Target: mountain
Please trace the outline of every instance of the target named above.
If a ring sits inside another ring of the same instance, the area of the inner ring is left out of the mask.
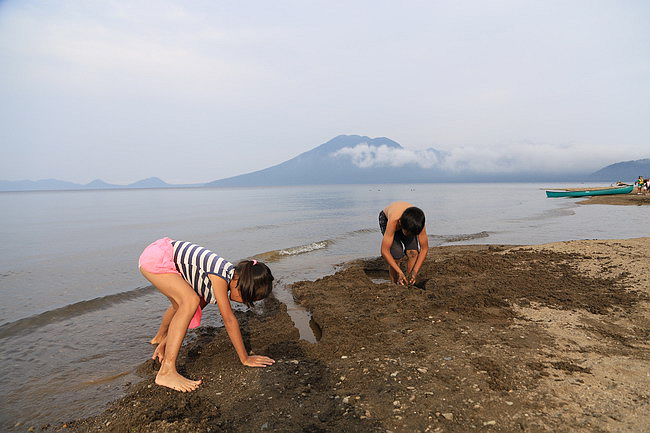
[[[621,162],[609,165],[593,173],[589,176],[589,180],[598,181],[606,181],[610,182],[621,181],[631,183],[635,181],[639,176],[650,177],[650,159],[640,159],[637,160]]]
[[[261,170],[207,183],[206,186],[247,186],[270,185],[327,184],[382,183],[417,182],[447,181],[451,174],[435,169],[422,167],[413,161],[396,166],[381,164],[364,167],[356,164],[353,157],[335,153],[345,150],[352,151],[359,146],[367,146],[367,151],[391,154],[404,148],[396,142],[385,137],[375,138],[356,135],[340,135],[329,141],[280,164]],[[432,149],[427,149],[433,155],[443,156],[442,152]]]
[[[421,151],[414,151],[406,149],[394,141],[384,137],[377,138],[355,135],[341,135],[325,143],[292,159],[265,169],[207,183],[206,186],[247,186],[270,185],[331,184],[456,182],[584,181],[586,173],[575,173],[563,175],[559,180],[557,174],[539,173],[478,173],[467,170],[452,171],[443,169],[447,153],[431,148]]]

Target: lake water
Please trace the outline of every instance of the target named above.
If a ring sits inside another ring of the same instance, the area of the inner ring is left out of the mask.
[[[453,243],[534,244],[577,239],[605,239],[647,236],[648,208],[639,206],[579,206],[576,199],[547,199],[541,187],[561,187],[551,184],[512,183],[500,184],[333,185],[329,186],[78,191],[0,193],[0,294],[2,298],[0,305],[0,430],[24,431],[30,426],[60,422],[96,414],[110,401],[122,395],[125,382],[139,380],[133,373],[136,367],[149,358],[153,349],[147,342],[155,333],[168,300],[148,285],[137,269],[137,259],[146,245],[162,236],[196,242],[234,262],[251,256],[267,260],[276,278],[275,296],[287,305],[303,339],[314,341],[308,325],[309,315],[293,302],[287,286],[298,280],[318,278],[334,271],[337,264],[356,258],[378,256],[380,238],[376,215],[391,201],[406,200],[424,209],[431,246]],[[220,325],[216,307],[207,308],[203,324]]]

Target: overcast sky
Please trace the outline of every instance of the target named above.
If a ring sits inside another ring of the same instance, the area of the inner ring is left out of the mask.
[[[433,146],[469,166],[506,169],[595,170],[614,162],[650,157],[650,4],[647,0],[433,1],[218,1],[0,0],[0,180],[55,178],[82,183],[98,178],[114,183],[128,183],[155,175],[170,183],[209,181],[268,167],[291,158],[342,133],[390,137],[415,154]]]

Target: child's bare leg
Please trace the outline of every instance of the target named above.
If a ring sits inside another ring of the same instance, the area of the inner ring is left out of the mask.
[[[143,274],[155,287],[169,298],[171,302],[178,306],[169,323],[167,335],[164,345],[164,356],[158,373],[155,380],[156,384],[184,392],[193,391],[200,385],[201,381],[195,381],[185,378],[176,371],[176,360],[189,323],[199,304],[199,297],[184,279],[179,274],[152,274],[143,270]]]
[[[413,270],[419,254],[420,253],[416,250],[406,250],[407,260],[407,271],[409,276],[409,278]]]
[[[156,335],[150,340],[150,344],[157,344],[162,342],[165,338],[167,334],[169,325],[173,316],[175,312],[178,307],[173,304],[167,309],[163,315],[161,323]]]

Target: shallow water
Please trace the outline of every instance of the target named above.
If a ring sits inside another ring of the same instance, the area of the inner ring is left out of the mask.
[[[416,185],[349,185],[293,187],[138,190],[0,193],[0,231],[3,241],[0,245],[0,373],[3,377],[0,392],[5,396],[0,415],[0,429],[22,431],[27,425],[61,422],[99,412],[107,402],[122,394],[125,382],[137,380],[132,371],[152,354],[148,341],[157,329],[162,312],[167,308],[167,300],[148,285],[137,270],[137,259],[144,246],[163,236],[196,242],[235,262],[243,258],[254,257],[268,261],[276,278],[275,296],[286,305],[304,340],[316,342],[307,312],[294,303],[287,286],[298,280],[318,278],[333,271],[338,264],[355,258],[378,256],[380,236],[376,216],[389,201],[407,200],[425,210],[431,245],[458,243],[532,244],[574,239],[641,237],[648,234],[641,222],[647,220],[647,208],[632,206],[578,206],[575,199],[547,199],[541,187],[561,186],[548,184],[420,184]],[[220,325],[217,308],[209,308],[204,316],[204,324]]]

